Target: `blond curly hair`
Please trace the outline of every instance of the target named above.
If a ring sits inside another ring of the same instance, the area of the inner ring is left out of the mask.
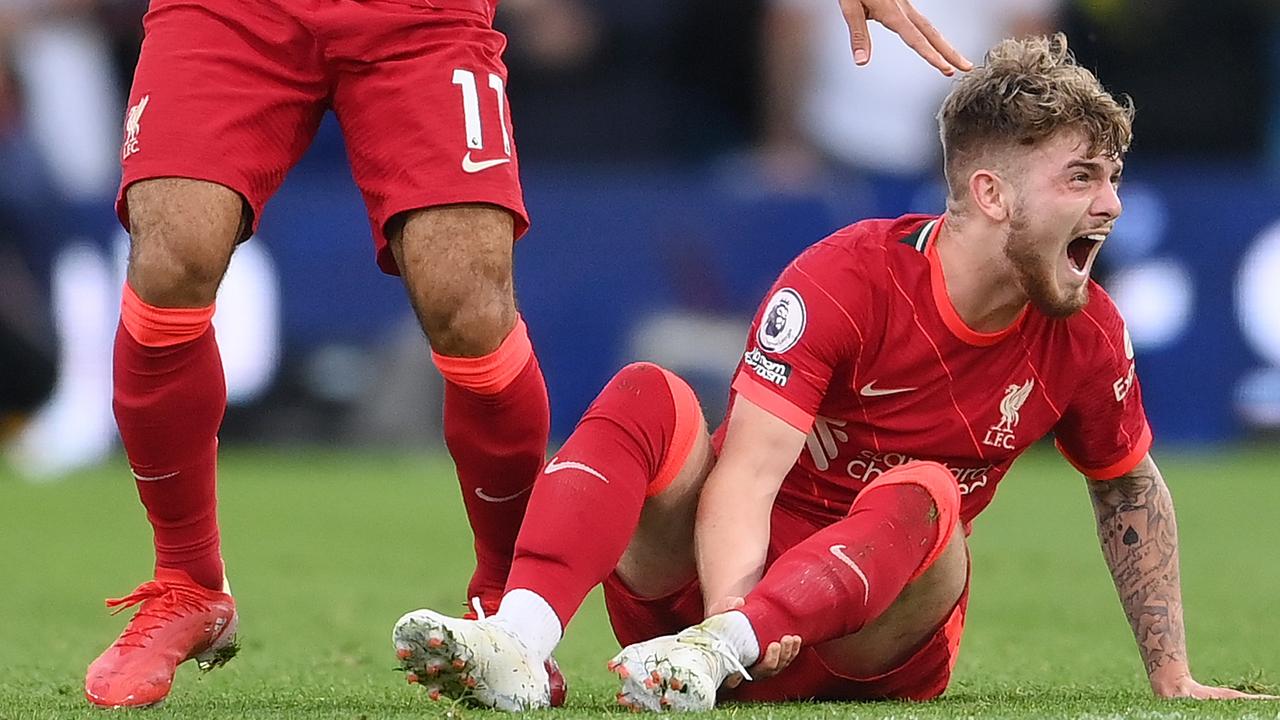
[[[1003,40],[986,54],[984,63],[956,82],[938,114],[946,176],[953,198],[966,186],[969,172],[991,152],[1036,145],[1063,130],[1081,132],[1088,143],[1088,156],[1102,155],[1121,159],[1132,141],[1133,102],[1126,96],[1118,99],[1108,92],[1092,72],[1076,63],[1064,34]]]

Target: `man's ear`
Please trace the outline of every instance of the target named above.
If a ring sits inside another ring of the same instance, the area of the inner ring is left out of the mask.
[[[996,170],[982,168],[974,171],[969,175],[968,188],[970,200],[979,212],[995,223],[1004,223],[1012,216],[1013,199],[1011,195],[1011,187]]]

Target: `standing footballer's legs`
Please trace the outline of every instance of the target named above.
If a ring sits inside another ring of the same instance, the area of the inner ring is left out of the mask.
[[[366,200],[380,268],[402,276],[412,305],[429,340],[433,361],[445,379],[444,435],[461,484],[468,517],[474,532],[477,564],[467,595],[493,610],[500,598],[532,483],[545,457],[550,424],[546,385],[513,297],[512,246],[529,225],[524,209],[501,53],[507,42],[483,14],[447,8],[425,10],[410,3],[319,3],[314,18],[332,40],[326,45],[334,75],[333,107],[345,138],[354,177]]]
[[[281,4],[212,0],[202,3],[152,2],[145,19],[146,36],[131,90],[122,151],[122,193],[117,202],[118,215],[131,234],[132,246],[114,353],[114,407],[120,433],[155,540],[156,577],[113,605],[139,607],[121,635],[87,670],[85,695],[92,704],[111,707],[150,705],[167,697],[177,665],[194,657],[206,668],[227,660],[235,649],[236,604],[226,592],[216,513],[216,437],[226,405],[224,376],[211,322],[214,299],[236,243],[245,238],[269,198],[308,145],[320,121],[329,87],[316,37]]]
[[[476,597],[493,610],[507,580],[513,549],[535,477],[545,457],[550,421],[546,385],[523,323],[516,309],[512,282],[513,218],[507,210],[487,205],[457,205],[413,211],[389,224],[387,236],[414,308],[431,343],[433,359],[445,379],[444,424],[445,441],[455,463],[475,541],[477,567],[468,588],[468,597]]]
[[[716,615],[681,633],[631,645],[621,651],[611,665],[624,681],[619,701],[632,707],[656,710],[668,705],[685,710],[713,708],[717,689],[736,668],[756,662],[764,648],[788,635],[796,635],[818,655],[820,668],[846,679],[868,678],[898,667],[938,632],[962,595],[968,572],[962,534],[955,532],[960,499],[954,480],[947,469],[935,463],[912,463],[885,474],[860,492],[847,517],[817,532],[781,554],[746,598],[742,609]],[[767,692],[744,687],[743,698],[777,700],[798,696],[788,689],[789,676],[785,672],[769,682]]]
[[[404,615],[392,636],[410,681],[426,684],[432,697],[457,697],[469,691],[483,704],[511,711],[546,706],[553,698],[543,666],[588,591],[616,570],[638,592],[662,595],[689,584],[695,574],[691,535],[697,495],[712,458],[704,421],[692,390],[675,376],[652,364],[638,363],[619,371],[597,398],[567,442],[547,464],[533,488],[526,523],[521,528],[505,596],[496,615],[480,622],[452,619],[425,609]]]
[[[162,700],[169,690],[175,666],[190,657],[200,657],[203,664],[217,660],[215,652],[233,641],[236,620],[233,600],[225,591],[216,514],[216,436],[225,410],[226,390],[219,352],[211,323],[214,298],[236,242],[244,228],[243,199],[228,188],[211,183],[171,178],[139,182],[128,189],[132,243],[114,352],[113,377],[115,416],[141,499],[155,535],[156,579],[139,587],[123,604],[144,603],[122,636],[89,667],[85,694],[99,705],[146,705]],[[174,605],[198,609],[171,623]],[[152,641],[157,653],[130,653],[145,641]]]

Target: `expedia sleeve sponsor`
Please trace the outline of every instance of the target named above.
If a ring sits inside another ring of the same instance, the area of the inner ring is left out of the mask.
[[[767,357],[757,348],[754,348],[744,354],[744,362],[761,378],[779,387],[785,387],[792,372],[792,367],[785,363],[773,360]]]

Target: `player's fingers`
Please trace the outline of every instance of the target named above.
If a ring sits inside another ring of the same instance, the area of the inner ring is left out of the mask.
[[[783,670],[792,663],[799,654],[802,645],[800,636],[791,635],[783,637],[781,641],[782,647],[782,651],[780,656],[779,671]]]
[[[757,664],[758,670],[758,674],[767,676],[773,674],[777,671],[780,657],[782,652],[781,644],[777,642],[771,642],[768,646],[765,654],[761,661]]]
[[[955,69],[930,42],[898,4],[904,0],[892,3],[881,14],[877,14],[872,18],[895,33],[911,48],[926,61],[947,76],[954,75]]]
[[[1205,685],[1195,683],[1186,691],[1184,696],[1199,700],[1220,700],[1253,699],[1263,700],[1268,699],[1275,699],[1273,696],[1250,694],[1235,689]]]
[[[856,65],[865,65],[870,61],[872,47],[867,20],[867,15],[862,0],[840,0],[841,9],[849,29],[851,46]]]
[[[921,32],[935,49],[954,67],[963,71],[973,70],[973,63],[969,60],[947,40],[945,36],[933,25],[931,21],[912,5],[909,0],[902,0],[904,10],[911,21]]]
[[[1255,694],[1248,693],[1229,688],[1209,687],[1204,689],[1208,691],[1201,699],[1222,699],[1271,700],[1280,699],[1273,695]]]
[[[756,679],[760,679],[772,676],[778,671],[778,666],[782,648],[779,642],[772,642],[766,647],[765,651],[755,664],[751,667],[749,671],[752,677]]]

